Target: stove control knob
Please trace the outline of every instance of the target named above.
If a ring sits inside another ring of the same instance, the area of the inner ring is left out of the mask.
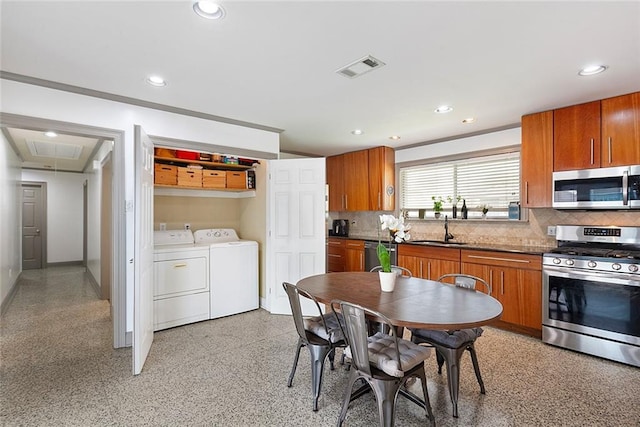
[[[621,265],[619,263],[615,263],[611,265],[612,269],[617,271],[621,269]]]
[[[591,268],[595,268],[597,265],[598,264],[594,261],[589,261],[587,265]]]
[[[565,262],[566,265],[573,266],[574,264],[574,260],[572,259],[566,259]]]
[[[554,258],[552,262],[555,264],[560,264],[561,262],[562,261],[558,258]]]
[[[635,264],[631,264],[628,266],[628,270],[633,273],[634,273],[638,272],[640,268]]]

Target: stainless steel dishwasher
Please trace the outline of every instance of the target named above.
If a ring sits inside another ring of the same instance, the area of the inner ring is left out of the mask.
[[[378,241],[365,241],[364,244],[365,266],[365,271],[370,271],[372,268],[380,265],[377,255],[377,249]],[[397,265],[397,244],[388,242],[382,242],[387,248],[389,250],[391,262],[392,265]]]

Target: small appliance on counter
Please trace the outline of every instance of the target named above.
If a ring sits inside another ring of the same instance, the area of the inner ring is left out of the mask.
[[[349,225],[349,220],[345,219],[337,219],[333,221],[332,226],[329,232],[329,236],[333,236],[348,237]]]

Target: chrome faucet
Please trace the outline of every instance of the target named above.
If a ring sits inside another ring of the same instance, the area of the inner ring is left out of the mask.
[[[444,224],[445,232],[444,241],[445,243],[449,241],[450,240],[454,239],[454,237],[451,233],[450,235],[449,231],[448,216],[445,215],[445,220]]]

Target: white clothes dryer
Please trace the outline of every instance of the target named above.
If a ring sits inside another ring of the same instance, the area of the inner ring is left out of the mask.
[[[195,231],[194,236],[196,245],[208,244],[210,248],[210,318],[213,319],[253,310],[259,307],[258,251],[258,243],[254,241],[241,240],[234,229],[206,229]]]
[[[154,232],[154,331],[209,319],[210,315],[209,293],[210,276],[209,249],[208,245],[194,245],[194,236],[190,230],[163,230]]]

